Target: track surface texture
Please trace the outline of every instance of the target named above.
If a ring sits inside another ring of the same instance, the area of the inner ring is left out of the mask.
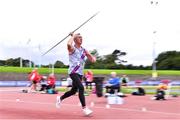
[[[93,114],[89,116],[84,116],[80,105],[79,100],[77,95],[72,96],[68,98],[63,101],[60,108],[58,109],[55,107],[56,97],[59,94],[51,94],[29,93],[21,93],[19,88],[0,88],[0,120],[15,119],[124,119],[122,120],[129,119],[142,119],[142,120],[146,119],[151,120],[151,119],[166,120],[175,119],[180,120],[180,97],[170,97],[166,100],[157,101],[151,99],[152,95],[140,96],[136,96],[128,95],[124,98],[124,104],[120,105],[109,105],[107,108],[107,98],[103,97],[97,97],[94,93],[86,97],[86,103],[89,108],[93,110]],[[64,93],[59,93],[60,96]]]

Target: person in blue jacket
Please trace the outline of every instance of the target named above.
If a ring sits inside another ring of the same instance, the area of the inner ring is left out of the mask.
[[[120,78],[116,76],[116,72],[111,72],[111,78],[109,79],[105,85],[106,91],[106,93],[114,94],[116,89],[118,93],[119,91],[120,93]]]

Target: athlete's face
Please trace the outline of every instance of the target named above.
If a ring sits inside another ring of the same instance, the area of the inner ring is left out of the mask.
[[[82,36],[80,35],[76,35],[74,39],[75,44],[80,45],[82,44]]]

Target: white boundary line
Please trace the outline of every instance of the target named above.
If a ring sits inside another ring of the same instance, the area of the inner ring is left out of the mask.
[[[108,109],[113,110],[126,111],[141,112],[151,113],[160,114],[169,115],[173,115],[180,116],[180,114],[176,113],[161,112],[157,111],[148,111],[150,110],[142,111],[141,109],[137,110],[139,109],[135,109],[121,108],[113,108],[111,107],[109,108]],[[18,102],[16,98],[16,100],[0,99],[1,102],[8,102],[21,103],[19,102],[24,103],[36,104],[49,105],[53,105],[55,108],[55,103],[40,102],[25,101],[18,100]],[[78,107],[78,105],[70,104],[63,104],[65,103],[61,104],[65,106]],[[103,107],[99,107],[95,106],[92,108],[103,109],[107,109],[107,108]]]

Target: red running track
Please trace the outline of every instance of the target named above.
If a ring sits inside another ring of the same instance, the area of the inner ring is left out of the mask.
[[[124,119],[149,119],[147,120],[154,119],[159,119],[165,120],[176,119],[180,120],[180,97],[175,98],[171,98],[167,100],[163,101],[157,101],[149,99],[153,96],[146,95],[148,96],[134,96],[130,95],[124,98],[125,103],[121,105],[110,105],[110,108],[106,108],[107,99],[103,97],[98,98],[93,94],[89,96],[86,96],[87,106],[93,110],[93,114],[87,117],[82,114],[82,110],[79,105],[79,101],[78,96],[73,96],[64,100],[62,103],[60,110],[55,107],[55,101],[57,94],[53,95],[49,94],[29,93],[23,93],[3,90],[3,92],[1,88],[0,93],[0,119],[57,119]],[[91,102],[94,102],[94,106],[91,106]]]

